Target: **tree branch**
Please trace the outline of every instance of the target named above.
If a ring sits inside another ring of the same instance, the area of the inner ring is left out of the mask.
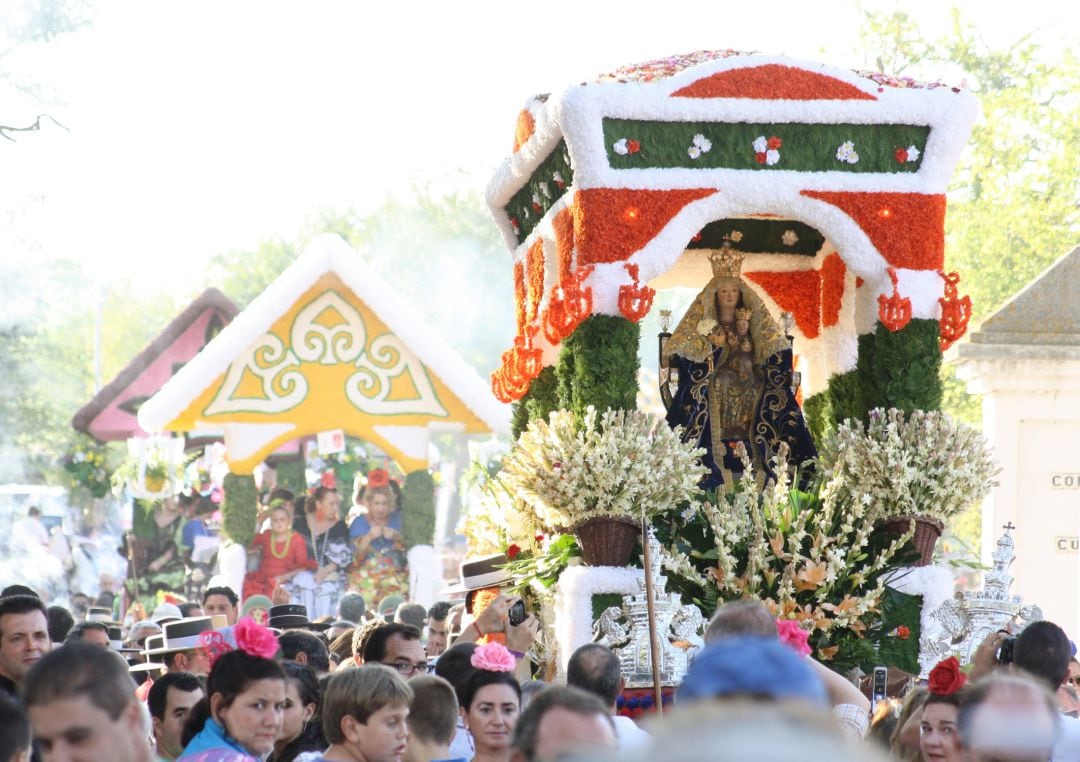
[[[16,140],[9,133],[29,131],[39,131],[41,128],[41,119],[47,119],[63,129],[67,130],[67,128],[52,117],[46,114],[38,115],[38,116],[32,124],[22,127],[17,127],[0,124],[0,136],[14,142]]]

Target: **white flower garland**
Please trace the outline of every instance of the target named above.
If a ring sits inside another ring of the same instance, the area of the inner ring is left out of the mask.
[[[593,621],[592,600],[595,595],[604,594],[630,595],[639,592],[639,581],[644,579],[644,570],[633,568],[585,566],[569,566],[561,575],[556,585],[554,626],[558,651],[558,675],[565,676],[566,664],[576,648],[593,640]]]

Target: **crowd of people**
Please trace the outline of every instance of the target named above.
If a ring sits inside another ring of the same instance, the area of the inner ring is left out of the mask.
[[[534,614],[513,625],[509,612],[519,599],[495,591],[484,608],[438,603],[426,610],[406,601],[385,616],[370,611],[357,593],[340,596],[332,617],[312,622],[303,604],[269,604],[264,621],[228,587],[210,587],[192,611],[167,603],[124,633],[112,622],[74,618],[60,607],[48,606],[30,589],[14,585],[0,592],[0,762],[83,760],[214,762],[288,761],[319,762],[602,760],[782,760],[799,759],[864,760],[1080,760],[1080,721],[1073,686],[1080,681],[1080,668],[1067,635],[1051,622],[1033,622],[1004,650],[1005,634],[993,634],[979,647],[968,675],[953,658],[936,666],[924,687],[911,686],[904,696],[879,702],[876,709],[858,687],[800,651],[758,600],[729,601],[713,613],[700,650],[662,718],[654,715],[641,724],[618,710],[625,685],[620,656],[597,642],[584,644],[568,657],[563,678],[540,680],[529,657],[539,624]]]
[[[407,597],[409,578],[406,549],[402,535],[401,488],[385,469],[373,469],[358,481],[349,504],[343,508],[342,497],[332,482],[315,487],[309,494],[298,496],[286,488],[273,488],[256,520],[256,534],[247,552],[247,571],[237,590],[245,600],[259,596],[304,605],[313,619],[333,615],[337,600],[347,591],[360,593],[372,608],[387,597]],[[197,597],[213,574],[212,559],[219,543],[212,516],[219,507],[206,497],[185,493],[159,501],[146,518],[126,537],[121,551],[128,562],[126,592],[137,610],[151,611],[162,595]]]

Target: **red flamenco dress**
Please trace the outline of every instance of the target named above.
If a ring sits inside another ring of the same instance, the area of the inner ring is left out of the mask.
[[[263,595],[271,597],[277,584],[276,577],[290,572],[306,570],[315,571],[317,567],[315,559],[310,558],[303,536],[293,530],[285,543],[276,542],[268,529],[256,536],[253,540],[250,553],[261,558],[257,569],[246,574],[243,587],[243,598],[246,599],[253,595]]]

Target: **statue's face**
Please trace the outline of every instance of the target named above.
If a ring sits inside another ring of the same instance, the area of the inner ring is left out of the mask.
[[[716,293],[717,306],[721,309],[729,308],[734,309],[738,304],[741,293],[737,282],[733,280],[724,280],[719,283]]]

